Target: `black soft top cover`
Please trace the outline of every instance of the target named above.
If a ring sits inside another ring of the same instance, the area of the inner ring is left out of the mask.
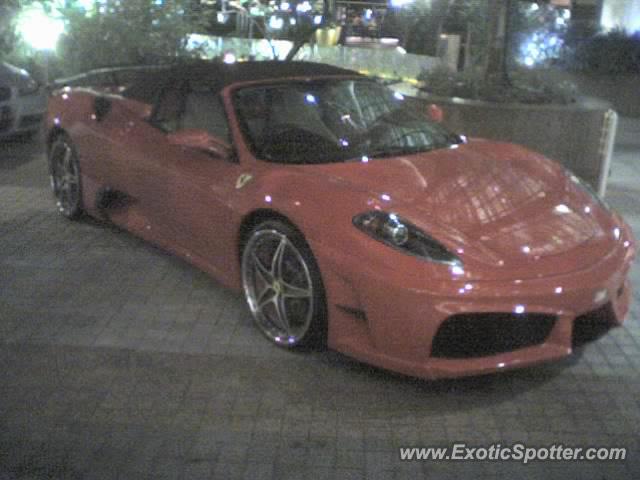
[[[328,65],[310,62],[264,61],[240,62],[231,64],[227,64],[217,61],[198,61],[198,62],[169,66],[165,68],[139,72],[139,77],[123,92],[124,96],[148,103],[153,103],[161,89],[166,86],[182,84],[186,81],[198,83],[200,85],[210,86],[213,91],[218,92],[227,86],[237,82],[275,80],[291,77],[340,76],[359,76],[357,72]]]

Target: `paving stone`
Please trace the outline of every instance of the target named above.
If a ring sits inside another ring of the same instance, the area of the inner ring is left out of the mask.
[[[90,219],[72,223],[57,216],[52,205],[42,149],[36,145],[0,144],[0,430],[0,480],[20,478],[109,479],[213,478],[236,479],[397,479],[416,478],[459,479],[525,478],[529,479],[634,480],[640,477],[640,446],[637,429],[640,419],[640,260],[630,272],[634,289],[631,313],[625,325],[562,362],[488,377],[432,382],[408,378],[369,367],[334,352],[291,353],[269,345],[253,325],[241,295],[224,289],[206,274],[120,230]],[[473,446],[526,444],[533,446],[565,445],[627,447],[626,462],[537,462],[524,466],[517,462],[400,462],[398,447],[450,446],[454,441]],[[615,157],[608,198],[640,235],[640,165],[635,154]],[[623,127],[640,133],[640,121],[623,121]]]

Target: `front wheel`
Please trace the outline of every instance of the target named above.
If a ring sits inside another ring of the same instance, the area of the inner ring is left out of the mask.
[[[61,135],[54,140],[49,151],[49,165],[51,184],[57,207],[60,213],[64,216],[70,219],[78,218],[82,212],[82,197],[80,172],[77,154],[74,147],[69,138],[65,135]]]
[[[310,249],[301,234],[289,225],[281,221],[271,220],[260,224],[251,232],[243,252],[241,265],[243,285],[246,299],[255,321],[260,330],[273,342],[280,346],[287,347],[323,346],[326,339],[326,303],[324,290],[318,268]]]

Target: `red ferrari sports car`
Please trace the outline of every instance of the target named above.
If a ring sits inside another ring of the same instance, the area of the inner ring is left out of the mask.
[[[465,138],[450,132],[412,102],[378,82],[347,70],[305,62],[254,62],[231,64],[200,62],[165,67],[99,71],[78,77],[54,93],[49,103],[47,144],[52,186],[60,213],[74,219],[83,212],[113,223],[186,259],[229,287],[243,290],[255,323],[270,341],[285,348],[319,343],[373,365],[419,377],[431,378],[485,373],[564,357],[580,344],[622,323],[630,304],[628,273],[636,247],[630,227],[579,179],[545,157],[516,145]]]

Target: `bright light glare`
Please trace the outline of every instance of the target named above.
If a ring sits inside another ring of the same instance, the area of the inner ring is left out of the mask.
[[[465,273],[463,267],[462,267],[458,265],[454,265],[452,266],[451,266],[450,270],[453,275],[462,275]]]
[[[59,36],[64,32],[64,23],[62,20],[49,17],[43,10],[35,5],[25,11],[19,18],[17,27],[18,31],[26,42],[35,49],[40,50],[55,50]]]
[[[308,12],[312,10],[312,5],[306,0],[296,6],[296,10],[299,12],[304,13]]]
[[[229,52],[225,53],[223,58],[223,62],[227,64],[232,64],[236,62],[236,57],[233,53]]]
[[[320,25],[322,22],[322,16],[320,15],[316,15],[315,17],[314,15],[313,23],[316,25]]]
[[[269,27],[272,29],[277,30],[282,29],[284,22],[283,18],[275,16],[271,16],[269,20]]]
[[[396,8],[405,6],[413,2],[413,0],[391,0],[391,6]]]
[[[94,0],[77,0],[77,4],[86,11],[90,11],[94,8],[95,4]]]

